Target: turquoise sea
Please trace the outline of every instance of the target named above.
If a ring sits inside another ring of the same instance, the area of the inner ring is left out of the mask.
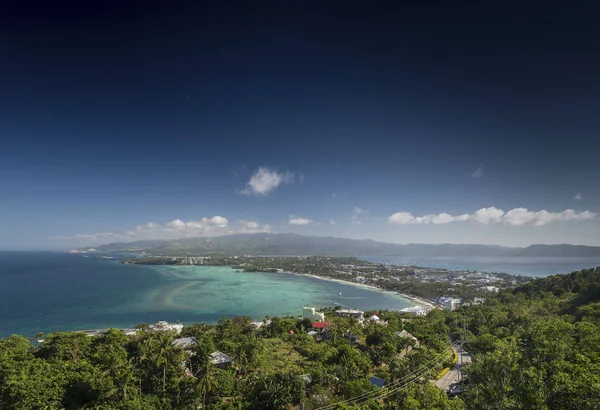
[[[183,267],[124,265],[113,259],[100,259],[92,255],[71,254],[44,252],[0,252],[0,338],[15,333],[32,336],[39,332],[117,327],[129,328],[138,323],[153,323],[160,320],[191,322],[215,322],[223,316],[231,317],[244,315],[261,320],[264,316],[301,315],[303,305],[324,306],[338,304],[363,310],[388,309],[400,309],[413,305],[410,301],[390,293],[296,275],[281,273],[242,273],[227,267],[209,267],[197,266]]]

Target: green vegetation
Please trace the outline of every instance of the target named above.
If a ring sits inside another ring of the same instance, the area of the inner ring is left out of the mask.
[[[51,334],[38,346],[20,335],[0,340],[0,408],[13,409],[199,409],[289,409],[304,404],[306,409],[548,409],[600,409],[600,268],[536,280],[488,299],[484,304],[464,307],[452,312],[434,310],[425,317],[411,317],[403,313],[382,311],[377,314],[387,325],[366,321],[364,326],[353,319],[337,317],[335,309],[325,309],[328,334],[317,337],[307,335],[311,321],[294,318],[267,318],[258,329],[249,318],[222,319],[217,325],[197,324],[185,326],[179,336],[167,331],[153,331],[142,325],[133,337],[113,328],[97,338],[73,332]],[[466,370],[465,392],[452,399],[428,381],[457,361],[449,340],[457,340],[465,327],[467,331],[466,350],[474,354],[474,362]],[[211,353],[217,350],[233,357],[233,367],[219,368],[211,362]],[[197,342],[184,349],[172,344],[175,337],[193,337]],[[385,379],[387,387],[379,389],[369,382],[371,376]],[[402,328],[420,341],[395,335]]]

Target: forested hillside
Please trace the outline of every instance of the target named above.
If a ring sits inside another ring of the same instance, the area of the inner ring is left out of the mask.
[[[516,248],[488,245],[462,244],[400,244],[332,237],[307,236],[288,233],[275,234],[271,233],[258,233],[254,234],[239,234],[210,237],[185,238],[173,240],[165,240],[122,242],[96,246],[96,251],[121,253],[140,252],[156,255],[183,256],[213,256],[268,255],[303,256],[307,255],[322,256],[371,256],[382,255],[416,257],[456,257],[460,256],[497,257],[600,257],[600,247],[567,245],[534,245],[524,248]]]
[[[222,319],[217,325],[197,324],[185,326],[181,335],[163,331],[153,331],[142,325],[135,336],[127,336],[118,330],[110,330],[102,336],[93,338],[81,333],[58,333],[46,336],[40,345],[18,335],[0,341],[0,409],[67,409],[90,408],[115,409],[288,409],[303,406],[308,409],[600,409],[600,268],[537,280],[489,299],[483,304],[464,307],[452,312],[435,310],[425,317],[415,317],[395,312],[376,312],[383,323],[366,319],[364,327],[352,319],[338,317],[333,309],[326,309],[327,334],[308,335],[312,321],[293,318],[271,318],[258,328],[247,318]],[[453,399],[429,382],[455,359],[450,344],[460,339],[466,326],[466,347],[475,357],[466,373],[465,392]],[[232,367],[220,368],[210,360],[216,350],[233,358]],[[187,346],[172,344],[176,337],[191,337],[196,342]],[[386,381],[381,390],[368,380],[374,376]],[[417,338],[400,337],[395,333],[404,329]]]
[[[470,332],[467,345],[475,355],[475,361],[470,370],[470,381],[466,402],[469,408],[479,409],[498,408],[539,409],[599,409],[600,403],[600,268],[536,280],[500,295],[483,305],[464,308],[449,317],[456,321],[466,320]]]

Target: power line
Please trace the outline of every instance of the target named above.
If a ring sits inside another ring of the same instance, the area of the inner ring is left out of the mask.
[[[438,361],[438,358],[444,356],[451,354],[452,347],[445,350],[445,352],[439,355],[425,365],[423,365],[418,369],[408,374],[414,377],[407,382],[390,389],[390,386],[405,381],[407,377],[406,375],[403,379],[388,385],[387,390],[381,391],[377,391],[366,393],[344,401],[335,403],[319,409],[317,410],[323,410],[332,408],[339,404],[362,404],[372,399],[386,397],[399,391],[416,381],[431,370],[427,365]]]
[[[414,370],[406,375],[401,379],[386,386],[387,390],[386,392],[380,391],[376,391],[365,393],[343,401],[334,403],[317,409],[318,410],[328,410],[333,408],[339,404],[349,404],[361,401],[370,400],[379,396],[391,394],[412,383],[431,370],[430,365],[438,362],[441,357],[446,356],[453,353],[453,349],[459,345],[459,341],[455,342],[449,347],[432,359],[428,361],[415,370]],[[400,385],[399,384],[404,382],[407,378],[415,376],[407,383]],[[392,388],[395,384],[396,386]]]

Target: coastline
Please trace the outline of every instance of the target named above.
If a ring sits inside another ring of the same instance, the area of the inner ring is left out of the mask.
[[[420,299],[414,296],[403,294],[395,291],[391,291],[379,288],[375,286],[364,284],[347,281],[339,279],[330,278],[309,274],[298,273],[282,271],[281,273],[289,274],[293,275],[309,277],[316,279],[328,281],[357,287],[367,289],[374,290],[396,296],[400,297],[409,301],[413,303],[417,306],[421,306],[426,307],[432,309],[437,309],[437,306],[429,302]]]

